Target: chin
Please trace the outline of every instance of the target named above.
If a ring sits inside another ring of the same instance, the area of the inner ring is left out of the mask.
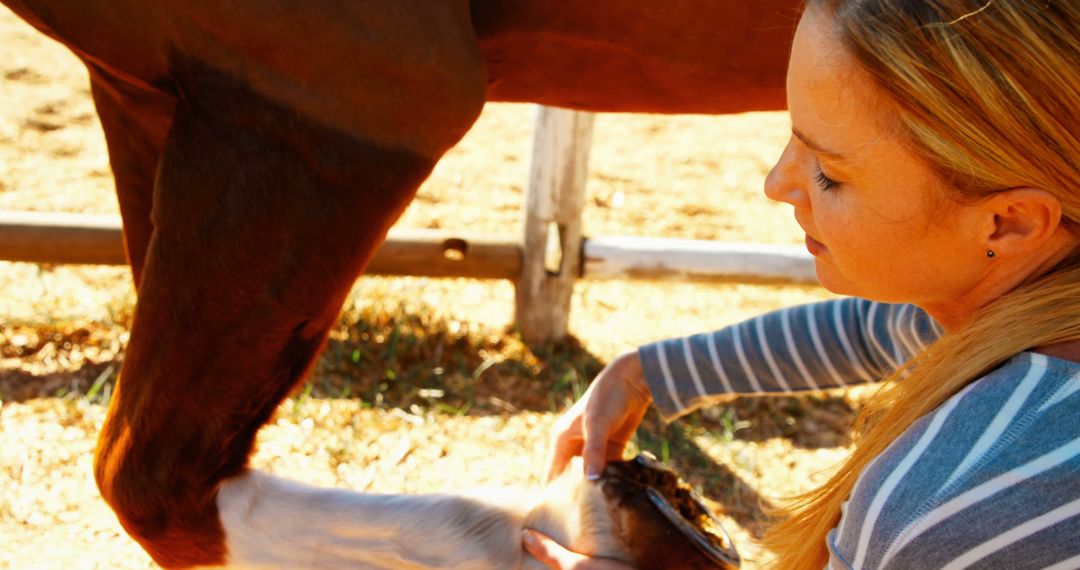
[[[914,289],[909,282],[899,282],[894,276],[904,274],[893,272],[891,281],[888,277],[882,277],[872,282],[868,279],[861,279],[859,284],[832,266],[817,259],[815,265],[816,273],[819,284],[828,291],[837,295],[849,297],[855,297],[883,303],[913,303],[922,305],[915,299],[923,298],[918,296],[919,289]],[[940,284],[932,290],[939,291],[943,290],[943,286]],[[873,272],[867,271],[867,275],[874,276]]]
[[[835,269],[819,257],[815,257],[815,272],[819,283],[822,287],[831,292],[840,295],[852,296],[857,295],[850,283],[840,275]]]

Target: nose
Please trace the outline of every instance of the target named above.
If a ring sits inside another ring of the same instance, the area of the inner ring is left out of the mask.
[[[800,175],[801,170],[797,156],[796,141],[793,136],[789,141],[777,162],[770,171],[766,178],[764,186],[764,193],[771,200],[789,204],[798,209],[804,209],[809,207],[809,198],[806,188],[805,182]]]

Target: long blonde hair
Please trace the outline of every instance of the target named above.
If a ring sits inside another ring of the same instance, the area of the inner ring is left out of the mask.
[[[1080,228],[1080,116],[1080,7],[1074,0],[808,0],[811,7],[828,9],[841,40],[897,107],[899,126],[912,146],[962,198],[974,199],[1008,187],[1034,187],[1053,193],[1062,204],[1062,224],[1076,234]],[[776,554],[777,569],[823,568],[829,559],[825,535],[839,523],[841,509],[863,469],[909,427],[967,385],[1021,351],[1080,338],[1080,260],[1074,256],[1036,280],[1019,287],[986,306],[962,329],[950,332],[887,379],[883,387],[864,408],[855,425],[855,450],[825,485],[799,497],[779,513],[783,519],[767,533],[762,543]]]

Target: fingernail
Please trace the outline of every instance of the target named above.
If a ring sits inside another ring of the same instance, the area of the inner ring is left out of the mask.
[[[527,529],[522,529],[522,539],[525,544],[530,545],[534,545],[537,543],[537,539],[533,533]]]
[[[587,466],[586,469],[585,476],[586,480],[593,481],[600,479],[600,474],[598,470],[597,470],[595,466]]]

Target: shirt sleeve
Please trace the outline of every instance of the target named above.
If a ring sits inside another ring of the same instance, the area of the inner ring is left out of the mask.
[[[941,326],[915,305],[879,303],[858,298],[844,298],[782,309],[716,331],[662,341],[640,347],[638,351],[654,402],[664,419],[669,421],[694,410],[725,394],[760,395],[821,390],[877,381],[923,350],[941,334]]]

